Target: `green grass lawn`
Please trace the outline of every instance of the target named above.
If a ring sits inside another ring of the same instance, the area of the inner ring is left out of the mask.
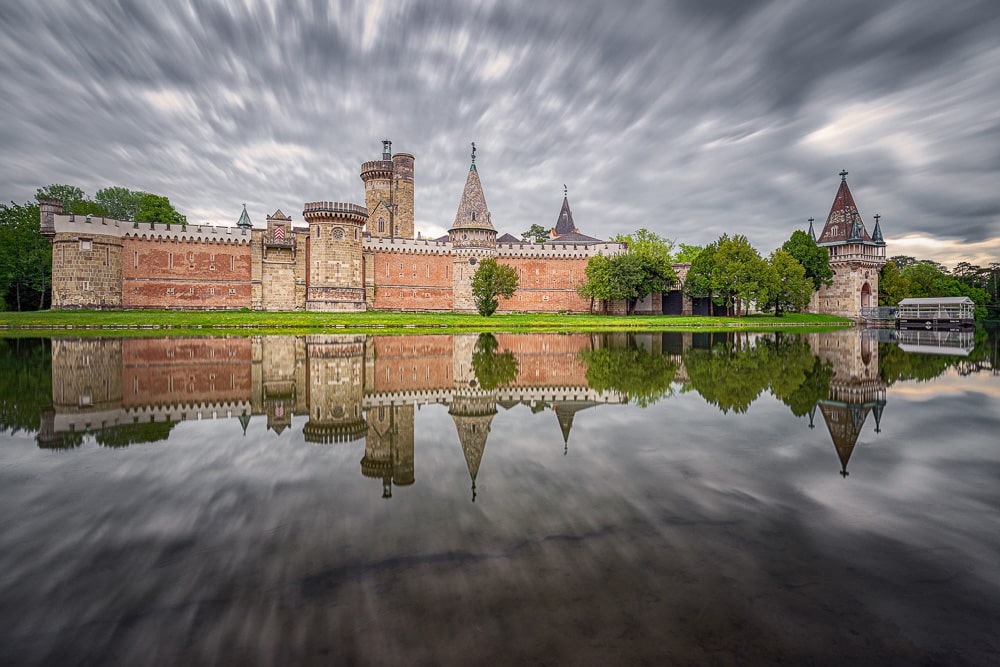
[[[772,315],[749,315],[741,318],[694,316],[626,316],[535,314],[496,314],[488,318],[473,314],[443,313],[410,313],[374,311],[346,314],[309,312],[120,310],[116,311],[68,311],[0,312],[0,336],[32,331],[48,336],[55,330],[93,331],[100,332],[115,331],[117,335],[151,335],[240,332],[245,334],[249,328],[257,333],[269,332],[290,333],[297,331],[354,330],[385,333],[418,330],[511,331],[589,331],[627,329],[723,329],[741,327],[759,330],[790,326],[831,327],[852,326],[851,320],[827,315],[789,314],[777,318]]]

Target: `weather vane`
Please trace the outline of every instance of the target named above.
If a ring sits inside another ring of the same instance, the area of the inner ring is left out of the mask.
[[[565,183],[564,185],[564,197],[568,197],[568,189]]]
[[[472,142],[471,147],[472,145],[472,163],[475,164],[476,154],[476,149],[475,142]]]

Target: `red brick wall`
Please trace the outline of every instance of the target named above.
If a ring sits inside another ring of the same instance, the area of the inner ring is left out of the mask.
[[[375,295],[375,310],[450,310],[452,306],[452,279],[451,272],[452,260],[450,255],[436,254],[386,252],[378,248],[373,255],[373,277],[377,287]]]
[[[123,376],[122,394],[124,407],[141,407],[155,405],[175,405],[240,401],[249,400],[252,390],[251,342],[249,338],[195,339],[166,338],[162,339],[124,339],[122,346]]]
[[[499,311],[510,311],[556,312],[562,310],[577,312],[589,312],[590,300],[579,296],[576,292],[576,286],[585,280],[586,258],[549,259],[529,258],[500,258],[498,262],[514,267],[519,273],[519,287],[512,299],[500,301]]]
[[[126,238],[123,242],[123,308],[234,308],[249,307],[251,302],[251,249],[249,244],[225,243],[205,243],[192,241],[155,240]]]
[[[386,336],[369,339],[373,361],[366,392],[383,393],[405,391],[450,390],[454,388],[454,337],[449,335],[416,335],[412,336]],[[586,386],[586,366],[579,360],[579,351],[592,349],[590,334],[520,336],[513,334],[496,334],[499,354],[510,350],[518,361],[518,375],[513,384],[517,386],[538,387]],[[471,359],[459,360],[467,364]]]

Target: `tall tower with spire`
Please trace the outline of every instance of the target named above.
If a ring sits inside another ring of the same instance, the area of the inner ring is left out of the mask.
[[[364,181],[366,206],[369,216],[367,230],[372,237],[381,238],[399,238],[410,239],[414,238],[414,155],[406,153],[392,153],[391,140],[384,139],[381,159],[362,163],[360,178]]]
[[[840,171],[841,182],[825,225],[817,241],[818,245],[826,248],[829,253],[829,263],[834,275],[832,285],[822,287],[817,294],[817,307],[820,312],[858,319],[862,318],[862,309],[878,306],[879,271],[886,261],[886,246],[880,226],[880,215],[876,215],[874,229],[870,235],[865,226],[846,180],[848,171]],[[812,219],[809,228],[812,236]]]
[[[454,222],[449,231],[449,237],[453,248],[452,261],[453,310],[460,312],[472,312],[476,310],[472,290],[472,278],[481,260],[489,258],[495,258],[497,254],[496,245],[497,232],[492,223],[476,164],[476,145],[472,142],[472,152],[471,163]]]
[[[474,349],[479,336],[475,334],[464,334],[453,336],[453,392],[449,412],[453,419],[471,480],[472,502],[476,500],[477,493],[476,482],[492,421],[497,412],[496,403],[496,390],[484,390],[480,385],[472,362]]]

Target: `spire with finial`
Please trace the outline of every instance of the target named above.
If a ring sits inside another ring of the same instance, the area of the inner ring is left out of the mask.
[[[816,238],[813,224],[815,219],[811,216],[808,220],[809,224],[808,234],[815,243]]]
[[[872,241],[876,243],[881,245],[885,245],[885,243],[880,226],[880,221],[881,215],[877,213],[874,215],[875,225],[872,235]]]
[[[864,242],[872,241],[863,223],[849,186],[846,181],[847,171],[843,169],[839,174],[842,179],[826,222],[816,242],[823,245]]]
[[[477,171],[475,162],[476,158],[476,147],[475,142],[472,142],[471,145],[472,146],[471,161],[470,171]]]
[[[249,229],[252,228],[253,224],[249,217],[247,210],[246,204],[244,202],[242,213],[236,225],[245,232]]]
[[[242,427],[243,431],[243,436],[246,437],[246,431],[251,417],[245,411],[239,416],[239,421]]]

